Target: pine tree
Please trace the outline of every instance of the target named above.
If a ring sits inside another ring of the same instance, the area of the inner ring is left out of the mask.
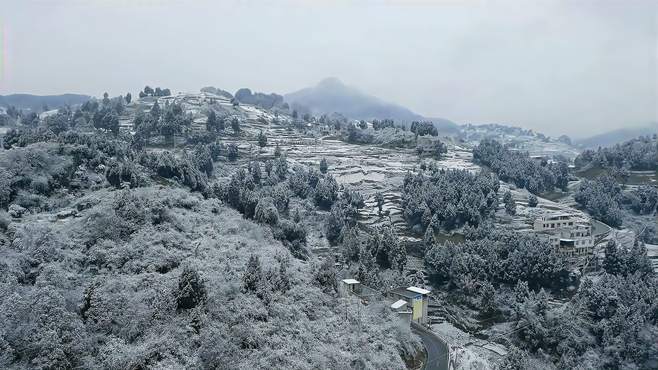
[[[430,224],[432,220],[432,213],[429,207],[425,207],[421,219],[422,226],[425,228],[427,228]]]
[[[177,300],[177,309],[179,310],[193,308],[206,301],[207,294],[204,282],[196,270],[191,269],[190,267],[186,267],[183,271],[179,278],[178,289],[176,298]]]
[[[267,137],[263,132],[262,130],[261,130],[258,135],[258,144],[261,148],[265,148],[263,147],[267,146]]]
[[[262,268],[260,260],[258,256],[252,254],[249,259],[242,279],[242,288],[243,292],[257,292],[261,285],[263,279],[263,275]]]
[[[424,246],[425,244],[425,250],[429,250],[429,248],[436,243],[436,240],[434,234],[434,230],[432,227],[428,227],[425,232],[423,240]]]
[[[231,127],[233,131],[236,135],[241,131],[241,127],[239,119],[236,117],[234,117],[231,121]]]
[[[380,192],[379,192],[375,194],[375,199],[378,210],[378,213],[380,217],[382,215],[383,207],[385,200],[383,194]]]
[[[210,110],[210,111],[207,118],[206,124],[206,128],[208,132],[216,132],[218,129],[217,124],[218,126],[218,122],[216,114],[214,110]]]
[[[488,281],[484,281],[480,286],[479,290],[480,302],[480,308],[485,314],[489,314],[493,313],[496,309],[495,296],[495,289],[493,285]]]
[[[313,277],[313,281],[318,285],[322,287],[327,292],[333,292],[337,291],[337,274],[333,258],[329,256],[330,257],[325,258],[321,265],[318,266],[315,272]]]
[[[538,204],[538,199],[534,194],[530,194],[528,198],[528,206],[533,208],[537,206]]]
[[[326,158],[323,157],[320,162],[319,166],[320,170],[321,173],[326,174],[328,170],[328,163],[326,159]]]
[[[160,107],[157,101],[157,99],[150,111],[150,115],[156,120],[158,120],[161,112]]]
[[[239,153],[238,147],[236,144],[232,143],[227,146],[227,154],[229,161],[233,161],[237,160]]]
[[[508,215],[515,215],[516,213],[516,204],[512,196],[511,191],[507,191],[504,195],[503,202],[504,202],[505,210]]]
[[[618,248],[614,240],[609,240],[606,245],[605,250],[605,254],[603,262],[603,268],[607,273],[615,275],[622,274],[624,270],[625,261],[621,252]]]

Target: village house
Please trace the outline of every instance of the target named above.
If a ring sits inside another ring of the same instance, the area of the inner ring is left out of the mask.
[[[575,222],[573,216],[567,213],[553,213],[547,215],[541,216],[535,219],[533,227],[534,227],[534,231],[540,232],[542,231],[558,229],[574,226]]]
[[[430,291],[428,290],[412,286],[407,288],[401,287],[388,292],[389,298],[396,299],[398,300],[390,307],[396,311],[396,312],[404,314],[409,311],[411,311],[411,320],[419,324],[426,325],[429,323],[428,311],[429,303],[429,295]],[[406,305],[401,305],[403,301]]]
[[[534,231],[538,234],[545,237],[555,249],[559,255],[570,260],[573,265],[581,265],[585,259],[593,254],[594,250],[594,238],[592,234],[592,228],[589,223],[577,219],[572,215],[564,213],[555,213],[539,217],[534,222]]]

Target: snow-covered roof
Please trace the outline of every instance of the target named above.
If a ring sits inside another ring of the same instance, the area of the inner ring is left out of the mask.
[[[358,284],[359,284],[359,281],[358,281],[354,279],[345,279],[343,280],[342,281],[342,282],[349,285]]]
[[[399,300],[390,305],[391,308],[396,310],[401,308],[403,307],[408,303],[404,300]]]
[[[572,214],[564,212],[552,212],[546,215],[547,218],[563,217],[567,217],[572,216]]]
[[[413,287],[408,287],[407,290],[412,292],[424,295],[426,295],[430,293],[430,291],[422,288],[411,286]]]

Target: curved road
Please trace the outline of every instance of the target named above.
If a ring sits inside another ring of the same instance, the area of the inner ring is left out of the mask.
[[[422,370],[448,370],[449,367],[448,362],[448,346],[434,334],[420,325],[412,323],[411,328],[413,332],[419,335],[426,349],[427,355],[427,361]]]

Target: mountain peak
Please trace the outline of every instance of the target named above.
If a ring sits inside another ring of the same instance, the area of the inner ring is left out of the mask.
[[[416,120],[424,120],[425,118],[411,110],[393,103],[387,102],[344,83],[336,77],[330,77],[322,80],[316,86],[299,90],[285,95],[285,100],[293,106],[297,105],[308,110],[314,114],[331,114],[336,112],[353,119],[392,119],[404,122],[410,122]],[[445,129],[455,129],[456,125],[452,122],[442,119],[431,119]]]
[[[316,87],[319,88],[333,89],[338,88],[344,88],[348,87],[338,78],[336,77],[329,77],[322,80],[318,83]]]

